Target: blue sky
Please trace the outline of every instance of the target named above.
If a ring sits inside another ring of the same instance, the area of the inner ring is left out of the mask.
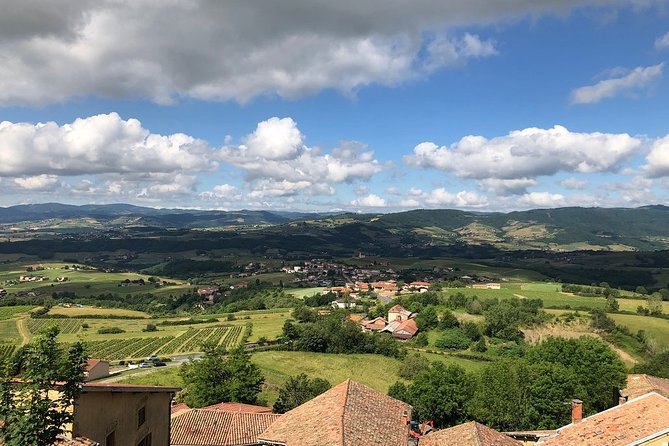
[[[127,2],[68,0],[51,7],[32,0],[13,5],[0,19],[0,206],[51,201],[77,204],[127,202],[146,206],[233,209],[394,211],[415,208],[502,210],[568,206],[637,206],[669,202],[669,84],[666,61],[669,57],[669,1],[624,1],[606,0],[533,1],[370,0],[362,1],[278,0],[272,3],[175,1],[168,4],[146,0]]]

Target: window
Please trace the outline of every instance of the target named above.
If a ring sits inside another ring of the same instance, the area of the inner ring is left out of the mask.
[[[105,442],[105,446],[116,446],[115,437],[115,431],[113,431],[107,435],[106,438]]]
[[[138,412],[138,428],[142,426],[145,423],[146,419],[146,407],[144,406],[140,408]]]
[[[137,445],[138,446],[151,446],[151,434],[149,434],[143,438]]]

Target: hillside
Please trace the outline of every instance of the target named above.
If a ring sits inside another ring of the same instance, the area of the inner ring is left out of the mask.
[[[669,208],[664,206],[648,206],[637,208],[571,208],[542,209],[504,213],[489,213],[452,210],[416,210],[386,214],[334,214],[280,213],[265,211],[212,211],[148,208],[122,204],[74,206],[51,203],[0,208],[0,235],[12,236],[13,241],[21,240],[20,233],[43,232],[45,238],[56,237],[69,231],[80,232],[93,229],[115,231],[122,235],[170,236],[160,230],[184,231],[203,229],[233,230],[236,234],[223,233],[214,244],[232,247],[241,243],[253,251],[262,252],[268,249],[338,255],[361,251],[379,254],[391,249],[399,254],[434,255],[468,246],[495,250],[543,250],[558,251],[603,250],[609,251],[658,250],[669,248]]]

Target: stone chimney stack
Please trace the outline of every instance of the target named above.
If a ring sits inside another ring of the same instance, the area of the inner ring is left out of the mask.
[[[577,423],[581,421],[583,417],[583,412],[582,401],[577,399],[573,399],[571,404],[572,410],[572,423]]]

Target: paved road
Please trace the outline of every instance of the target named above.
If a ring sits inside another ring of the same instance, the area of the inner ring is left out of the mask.
[[[109,383],[122,381],[131,377],[142,376],[150,374],[164,369],[164,367],[152,367],[150,368],[146,368],[124,369],[115,373],[108,378],[99,380],[98,382],[102,382]],[[196,354],[194,355],[181,355],[173,356],[171,361],[166,363],[166,367],[174,367],[179,366],[186,362],[191,358],[196,359],[200,359],[203,354]]]

